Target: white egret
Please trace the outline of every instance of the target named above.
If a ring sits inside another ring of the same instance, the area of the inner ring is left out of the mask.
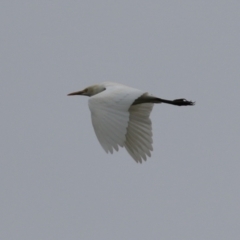
[[[146,161],[147,157],[150,157],[153,150],[152,143],[152,130],[150,116],[154,103],[165,103],[180,106],[194,105],[194,102],[188,101],[185,99],[167,100],[156,97],[147,93],[147,92],[132,88],[121,84],[109,82],[106,82],[88,87],[81,91],[71,93],[67,96],[78,95],[90,96],[88,103],[91,114],[92,124],[99,142],[105,151],[113,154],[114,148],[117,152],[119,147],[124,147],[136,162],[142,163],[142,159]]]

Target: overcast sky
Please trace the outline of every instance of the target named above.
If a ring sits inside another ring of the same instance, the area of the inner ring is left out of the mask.
[[[76,1],[3,1],[0,5],[0,102],[1,110],[0,139],[0,240],[53,240],[97,239],[112,240],[147,240],[214,240],[239,239],[240,233],[240,71],[240,1],[225,0],[194,1],[190,0],[178,1],[125,1],[86,0]],[[151,158],[139,165],[122,149],[112,155],[105,153],[98,142],[92,127],[87,97],[66,97],[69,93],[103,81],[112,81],[135,87],[166,99],[186,98],[197,102],[194,107],[179,107],[161,104],[154,107],[152,114],[154,150]]]

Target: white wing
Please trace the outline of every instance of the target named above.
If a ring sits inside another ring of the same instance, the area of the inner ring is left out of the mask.
[[[151,153],[149,152],[153,150],[152,145],[153,141],[152,140],[152,132],[151,121],[149,117],[153,107],[153,103],[142,103],[144,104],[139,104],[131,106],[129,110],[130,114],[130,116],[127,131],[126,140],[124,146],[128,152],[136,162],[138,162],[142,163],[143,158],[146,162],[147,156],[151,157]]]
[[[113,153],[113,149],[118,150],[118,146],[124,147],[125,146],[127,130],[129,121],[130,114],[129,109],[134,100],[141,96],[144,92],[139,90],[124,86],[124,85],[110,83],[106,83],[106,90],[100,93],[93,96],[89,98],[89,106],[91,113],[92,123],[97,137],[101,145],[107,153],[109,152]]]

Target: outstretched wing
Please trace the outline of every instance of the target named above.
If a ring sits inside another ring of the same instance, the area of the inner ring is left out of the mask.
[[[119,147],[124,147],[126,139],[128,126],[130,119],[130,114],[129,109],[132,104],[134,100],[141,96],[143,92],[139,90],[127,87],[122,85],[118,85],[114,84],[113,86],[107,86],[105,91],[104,91],[89,98],[89,106],[91,113],[92,122],[95,133],[101,145],[105,151],[113,153],[114,148],[117,152]]]

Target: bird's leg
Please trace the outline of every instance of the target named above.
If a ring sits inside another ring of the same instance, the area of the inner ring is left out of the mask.
[[[173,104],[171,105],[182,106],[190,106],[195,104],[195,102],[189,101],[185,99],[179,99],[171,100],[167,100],[158,98],[156,99],[160,102],[159,103],[163,102],[161,103]]]
[[[146,93],[134,101],[132,105],[135,105],[143,103],[165,103],[178,106],[185,106],[194,105],[195,103],[196,102],[189,101],[185,99],[166,100],[164,99],[159,98],[149,95]]]

